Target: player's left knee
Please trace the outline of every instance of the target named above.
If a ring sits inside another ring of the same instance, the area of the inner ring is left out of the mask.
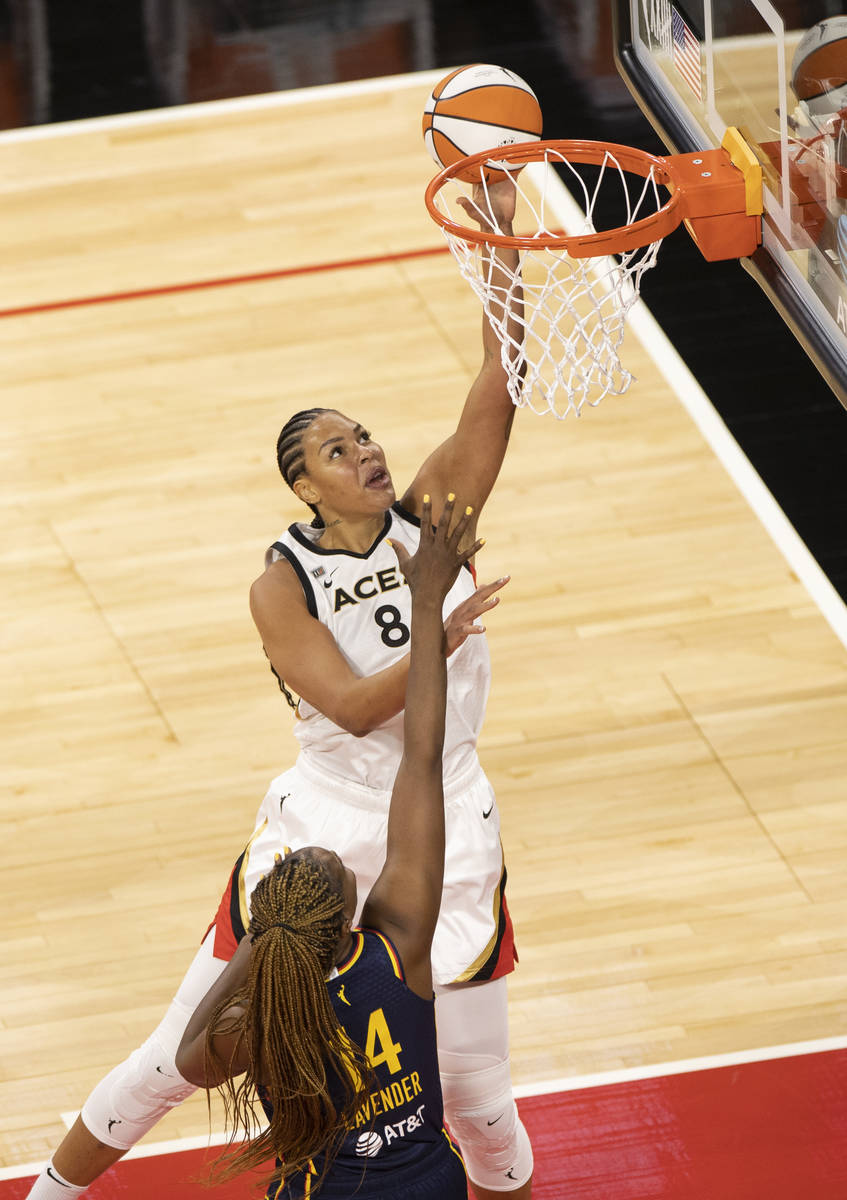
[[[533,1168],[533,1157],[530,1141],[519,1115],[512,1094],[508,1061],[484,1069],[460,1073],[442,1073],[445,1119],[462,1152],[471,1182],[485,1188],[506,1192],[519,1188],[530,1178]]]

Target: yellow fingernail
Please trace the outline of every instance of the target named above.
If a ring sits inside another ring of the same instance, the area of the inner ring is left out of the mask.
[[[430,498],[429,494],[424,494],[423,499],[423,503],[426,504],[430,503]]]
[[[391,539],[390,538],[386,538],[386,543],[393,548],[393,543]]]
[[[455,500],[455,494],[451,492],[452,493],[449,493],[447,497],[447,501],[451,503]]]
[[[480,546],[484,545],[486,541],[486,539],[484,538],[480,538],[479,541]]]
[[[473,510],[471,506],[467,506],[464,514],[468,516],[472,514]]]

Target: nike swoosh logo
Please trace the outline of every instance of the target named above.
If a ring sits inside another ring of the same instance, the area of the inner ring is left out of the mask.
[[[483,811],[482,815],[484,819],[488,819],[493,811],[494,804],[492,803],[491,807],[487,811]]]
[[[46,1173],[49,1178],[64,1187],[73,1187],[74,1185],[67,1183],[56,1176],[49,1164],[46,1169]]]
[[[122,1123],[122,1120],[118,1119],[110,1119],[108,1122],[108,1132],[110,1132],[113,1125]]]
[[[323,579],[323,585],[327,590],[333,586],[332,582],[332,578],[336,572],[338,568],[334,569],[324,581]]]
[[[487,1121],[487,1125],[490,1126],[497,1123],[502,1117],[502,1112],[495,1120],[491,1121]]]

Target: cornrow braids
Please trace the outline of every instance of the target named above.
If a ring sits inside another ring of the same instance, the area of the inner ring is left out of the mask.
[[[293,485],[304,472],[305,458],[302,442],[303,433],[317,417],[332,410],[318,407],[295,413],[284,425],[278,437],[276,450],[278,467],[285,482],[293,491]],[[280,688],[290,708],[298,715],[298,702],[271,663],[271,668]],[[312,525],[317,528],[323,527],[323,521],[316,507],[310,504],[313,515]]]
[[[316,407],[295,413],[284,425],[277,440],[277,462],[283,478],[292,491],[295,482],[304,472],[305,457],[302,442],[303,433],[317,417],[332,410]],[[315,505],[309,505],[314,515],[312,524],[322,528],[323,522]]]
[[[364,1052],[350,1041],[334,1012],[326,985],[344,925],[343,896],[321,863],[296,853],[285,857],[257,886],[251,898],[252,916],[249,928],[252,940],[248,980],[241,992],[224,1000],[209,1021],[206,1048],[208,1062],[218,1068],[222,1065],[211,1046],[214,1033],[235,1031],[232,1021],[223,1014],[235,1004],[245,1010],[236,1024],[250,1064],[239,1082],[229,1079],[221,1087],[231,1132],[226,1155],[215,1170],[215,1178],[222,1181],[264,1163],[274,1155],[284,1166],[285,1175],[300,1173],[317,1154],[325,1153],[323,1179],[345,1134],[376,1080]],[[270,1124],[257,1134],[256,1104],[259,1087],[271,1106]],[[329,1089],[331,1083],[341,1106],[337,1108]]]

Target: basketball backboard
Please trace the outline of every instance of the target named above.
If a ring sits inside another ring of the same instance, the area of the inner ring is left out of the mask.
[[[727,126],[737,127],[762,165],[764,184],[762,244],[753,256],[740,261],[760,283],[843,404],[847,405],[847,119],[847,111],[813,118],[793,93],[792,64],[799,42],[809,27],[829,15],[826,0],[623,0],[616,0],[615,58],[618,70],[671,153],[686,153],[719,146]]]

